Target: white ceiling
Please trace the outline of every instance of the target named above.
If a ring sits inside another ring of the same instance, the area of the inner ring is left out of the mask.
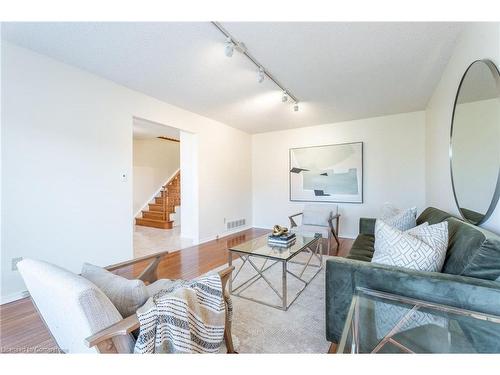
[[[144,119],[138,118],[133,118],[133,139],[150,139],[160,137],[165,137],[180,140],[180,133],[179,129],[149,121]]]
[[[291,128],[399,113],[424,109],[449,59],[455,40],[463,25],[459,23],[260,23],[222,23],[234,36],[245,43],[251,53],[273,74],[301,100],[300,112],[293,112],[291,105],[281,104],[281,92],[268,80],[259,85],[255,67],[237,52],[229,59],[224,54],[224,37],[211,23],[166,23],[4,23],[2,33],[4,39],[96,74],[159,99],[251,133]]]

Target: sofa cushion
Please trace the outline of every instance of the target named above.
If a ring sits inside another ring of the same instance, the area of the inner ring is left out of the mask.
[[[100,267],[85,262],[82,268],[82,276],[89,280],[99,287],[115,306],[122,316],[125,318],[135,313],[137,309],[145,303],[149,296],[147,289],[143,281],[139,280],[130,280],[110,272]]]
[[[500,277],[500,236],[481,228],[450,216],[447,220],[449,227],[449,245],[446,260],[443,268],[443,272],[453,274],[491,280],[495,280]]]
[[[353,244],[351,249],[347,257],[347,258],[352,259],[363,261],[370,262],[373,256],[374,251],[374,247],[375,237],[371,235],[361,234],[356,238]]]
[[[446,219],[454,216],[446,212],[433,207],[428,207],[420,214],[416,221],[418,226],[419,225],[423,223],[428,221],[429,225],[432,225],[441,222]]]

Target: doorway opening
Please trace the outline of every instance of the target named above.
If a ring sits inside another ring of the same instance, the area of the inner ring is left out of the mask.
[[[187,151],[182,149],[182,132],[178,129],[154,122],[139,118],[133,118],[133,198],[134,228],[133,241],[135,258],[153,254],[164,251],[174,251],[194,245],[193,237],[189,236],[189,231],[183,230],[183,225],[193,221],[190,217],[192,213],[183,211],[184,199],[192,200],[190,191],[184,191],[182,182],[186,166],[191,169],[189,165],[184,164],[182,169],[181,154]],[[192,170],[188,170],[186,174],[189,181]],[[185,198],[182,193],[187,193]]]

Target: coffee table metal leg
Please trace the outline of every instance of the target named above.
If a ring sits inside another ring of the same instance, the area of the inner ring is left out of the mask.
[[[282,296],[283,310],[285,310],[286,311],[288,307],[287,304],[287,262],[285,261],[282,262],[283,267],[282,276],[282,287],[283,291],[282,292]]]

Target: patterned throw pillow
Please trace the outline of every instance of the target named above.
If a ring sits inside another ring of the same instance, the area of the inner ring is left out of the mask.
[[[375,250],[372,262],[409,268],[417,270],[439,272],[442,268],[445,258],[448,245],[448,226],[446,221],[435,225],[430,225],[426,222],[404,232],[390,226],[382,220],[377,220],[375,228]],[[380,339],[386,335],[397,325],[404,323],[399,328],[399,332],[430,324],[443,327],[447,325],[446,319],[420,311],[414,311],[401,306],[393,305],[374,300],[374,308],[377,337]]]
[[[384,205],[382,211],[381,220],[382,220],[391,226],[396,228],[402,231],[405,231],[416,226],[417,209],[414,207],[404,210],[400,210],[390,205]]]
[[[446,221],[433,225],[421,225],[404,232],[391,226],[382,220],[377,220],[375,226],[375,250],[372,262],[394,266],[398,266],[423,271],[440,272],[443,266],[448,245],[448,224]]]

